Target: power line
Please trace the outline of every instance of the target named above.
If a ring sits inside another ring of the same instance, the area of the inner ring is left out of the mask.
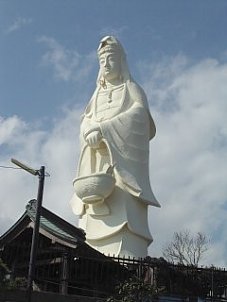
[[[0,165],[0,168],[13,169],[22,169],[18,167],[8,166],[4,166]]]
[[[10,166],[6,166],[0,165],[0,168],[7,169],[17,169],[24,170],[22,168]],[[50,177],[50,175],[47,171],[45,174],[46,177]]]

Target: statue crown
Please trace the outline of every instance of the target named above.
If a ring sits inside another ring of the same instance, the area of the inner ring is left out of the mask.
[[[105,36],[105,37],[101,39],[97,52],[99,57],[102,53],[108,52],[116,52],[124,54],[124,51],[122,46],[118,40],[113,36]]]

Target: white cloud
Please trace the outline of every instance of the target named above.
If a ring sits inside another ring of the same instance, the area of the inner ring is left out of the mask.
[[[10,140],[19,132],[23,131],[23,130],[25,127],[25,123],[18,118],[17,116],[13,116],[7,119],[4,119],[4,118],[0,116],[0,145],[4,144],[5,143],[10,143]]]
[[[96,61],[96,56],[95,52],[85,55],[81,55],[75,50],[66,49],[66,48],[53,38],[45,36],[40,37],[37,42],[44,43],[47,48],[47,50],[42,58],[42,62],[45,66],[49,66],[53,68],[54,75],[56,79],[66,81],[82,81],[87,78],[91,71]]]
[[[5,31],[6,34],[9,34],[13,32],[17,31],[23,27],[28,25],[32,23],[32,19],[30,18],[18,17]]]
[[[212,238],[212,257],[206,261],[218,264],[227,265],[225,252],[227,243],[226,238],[227,190],[226,182],[227,178],[227,124],[226,120],[227,104],[227,91],[226,87],[227,77],[227,64],[220,64],[215,60],[208,59],[196,64],[189,65],[187,58],[170,60],[169,65],[165,62],[156,66],[151,66],[151,71],[159,71],[156,75],[147,79],[145,86],[149,96],[152,109],[151,110],[157,124],[157,137],[151,144],[151,177],[154,189],[162,205],[160,210],[150,209],[150,223],[154,233],[155,241],[151,247],[152,251],[159,254],[161,248],[171,237],[174,231],[181,230],[187,228],[195,232],[202,231]],[[218,245],[222,252],[215,249]]]
[[[2,119],[0,126],[0,137],[6,138],[0,146],[0,166],[13,166],[10,162],[10,158],[15,158],[23,162],[36,169],[39,169],[41,165],[45,165],[50,177],[46,178],[43,204],[52,211],[72,221],[76,222],[76,218],[72,213],[69,205],[69,201],[73,192],[72,180],[75,175],[78,152],[78,135],[81,110],[77,109],[70,111],[65,111],[63,117],[56,120],[52,128],[47,132],[35,128],[16,117]],[[0,229],[1,233],[7,229],[23,213],[26,204],[31,198],[36,198],[38,182],[37,178],[21,170],[6,169],[0,168],[0,182],[5,185],[1,187],[0,196],[2,210],[0,214]],[[14,131],[10,132],[6,126],[12,124],[14,120]],[[4,152],[4,148],[7,148],[7,152]]]

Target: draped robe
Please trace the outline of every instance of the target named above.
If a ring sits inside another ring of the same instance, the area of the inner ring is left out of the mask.
[[[110,92],[113,96],[113,100],[108,104],[107,92],[98,87],[88,105],[82,118],[80,134],[81,149],[81,153],[78,170],[78,177],[106,170],[110,164],[114,166],[114,176],[116,179],[115,191],[105,200],[103,206],[107,206],[109,210],[100,214],[95,209],[96,205],[85,205],[75,194],[72,200],[72,207],[75,213],[80,216],[79,222],[79,226],[85,229],[88,243],[104,253],[111,249],[115,255],[125,255],[140,257],[146,256],[146,249],[152,240],[152,237],[149,231],[147,219],[147,205],[159,207],[160,206],[153,193],[150,185],[149,176],[149,141],[155,136],[155,126],[148,107],[146,97],[140,85],[128,80],[125,84],[121,85]],[[101,130],[102,142],[98,148],[93,149],[88,146],[85,140],[85,133],[93,132],[91,131],[97,127]],[[135,240],[134,236],[142,240],[137,240],[138,245],[135,249],[131,247],[131,242]],[[138,255],[139,245],[144,247],[144,251]],[[119,244],[115,243],[118,239]],[[128,247],[127,240],[129,241]]]

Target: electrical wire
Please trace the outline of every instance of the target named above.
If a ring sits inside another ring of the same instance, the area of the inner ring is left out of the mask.
[[[23,170],[23,169],[18,167],[8,166],[0,165],[0,168],[9,169],[18,169]],[[47,171],[45,174],[45,177],[50,177],[50,175]]]
[[[13,169],[22,169],[18,167],[7,166],[0,165],[0,168]]]

